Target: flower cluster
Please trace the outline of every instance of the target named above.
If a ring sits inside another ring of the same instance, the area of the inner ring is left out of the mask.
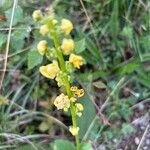
[[[68,110],[70,106],[70,100],[67,95],[64,95],[63,93],[58,96],[57,97],[54,102],[54,104],[57,108],[59,110],[60,109],[64,109],[64,111],[68,111]]]
[[[82,89],[78,89],[78,87],[74,86],[72,87],[70,88],[72,89],[70,89],[76,97],[82,97],[84,94],[84,90]]]
[[[39,10],[35,10],[32,15],[34,20],[39,22],[41,26],[40,27],[40,31],[39,31],[42,36],[46,36],[50,38],[51,39],[53,44],[49,45],[47,40],[43,40],[38,42],[37,48],[38,52],[43,56],[46,56],[50,61],[50,63],[39,68],[40,73],[45,77],[51,79],[55,79],[59,87],[64,86],[66,89],[66,93],[62,93],[54,99],[54,104],[58,110],[62,110],[66,111],[70,110],[73,120],[77,116],[81,117],[82,113],[83,109],[84,109],[82,104],[76,101],[85,94],[83,89],[79,89],[75,86],[71,87],[70,83],[72,79],[71,75],[75,68],[80,69],[80,68],[84,63],[82,56],[76,55],[75,52],[75,43],[70,34],[74,27],[71,21],[67,19],[58,20],[52,11],[48,11],[45,13],[43,13]],[[73,124],[69,129],[69,130],[74,136],[78,135],[79,129],[80,128]]]

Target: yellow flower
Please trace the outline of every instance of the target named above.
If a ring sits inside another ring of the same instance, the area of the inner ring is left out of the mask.
[[[79,89],[75,86],[73,86],[69,89],[73,92],[74,92],[78,90]]]
[[[76,103],[75,105],[77,110],[79,111],[83,111],[84,109],[83,105],[79,103]]]
[[[84,65],[83,64],[83,58],[81,56],[73,54],[71,54],[69,58],[69,62],[73,64],[74,67],[80,69],[80,66]]]
[[[44,55],[48,46],[48,44],[46,40],[43,40],[39,42],[37,46],[38,52],[42,55]]]
[[[39,10],[35,10],[32,15],[33,19],[36,21],[40,20],[42,16],[42,12]]]
[[[69,130],[73,136],[74,136],[78,135],[79,129],[79,127],[75,127],[71,126],[70,128],[69,126]]]
[[[54,62],[45,66],[41,66],[39,70],[42,75],[47,78],[54,79],[59,72],[60,70],[57,63],[58,62]]]
[[[9,100],[7,98],[0,95],[0,106],[3,105],[8,105],[9,104]]]
[[[73,52],[75,45],[73,40],[71,39],[63,39],[62,43],[61,48],[64,54],[68,55],[69,54],[72,52]]]
[[[73,86],[69,89],[78,97],[82,97],[84,94],[84,90],[82,89],[78,89],[78,87],[74,86]]]
[[[79,96],[77,97],[82,97],[84,94],[84,90],[82,89],[77,89],[79,90],[75,91],[75,95]]]
[[[59,95],[59,97],[58,95],[54,101],[54,105],[56,106],[58,110],[60,109],[64,109],[64,111],[67,111],[70,106],[70,101],[67,95],[64,95],[63,93]]]
[[[42,25],[40,28],[40,32],[43,36],[48,34],[50,30],[49,29],[48,25],[44,24],[46,25]]]
[[[72,32],[73,26],[72,22],[66,19],[62,19],[61,24],[61,28],[63,32],[67,35],[70,34],[71,30]]]

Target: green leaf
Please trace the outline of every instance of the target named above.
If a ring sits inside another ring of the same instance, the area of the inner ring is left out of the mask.
[[[124,135],[131,134],[133,131],[134,133],[134,128],[129,124],[128,123],[124,123],[122,126],[122,132]]]
[[[131,73],[141,66],[141,64],[137,62],[138,63],[130,63],[126,64],[123,66],[117,69],[117,73],[121,74],[130,73]]]
[[[57,150],[75,150],[75,148],[74,144],[66,140],[58,139],[59,140],[55,140],[54,143],[54,149]]]
[[[77,29],[77,31],[80,39],[85,39],[85,43],[86,43],[86,49],[87,49],[87,51],[83,51],[84,55],[82,54],[88,63],[89,60],[91,64],[99,64],[102,60],[101,60],[101,56],[102,56],[100,48],[96,46],[95,41],[92,41],[90,38],[87,37],[87,35],[84,34],[80,29]],[[86,58],[85,57],[84,55],[86,55]],[[87,55],[88,53],[89,55]],[[88,52],[87,51],[88,51]],[[92,63],[93,62],[93,63]]]
[[[28,37],[29,33],[28,34],[27,30],[16,30],[12,33],[11,37],[11,41],[10,45],[11,43],[11,48],[16,49],[14,50],[22,49],[24,47],[25,41],[25,37]]]
[[[101,81],[96,81],[98,82],[93,82],[93,85],[98,88],[101,89],[106,89],[108,87]]]
[[[17,6],[14,13],[13,26],[22,21],[23,21],[23,17],[24,19],[23,15],[23,11],[21,7],[19,6]],[[10,23],[12,12],[12,8],[8,10],[5,12],[5,14],[8,20],[8,23]]]
[[[81,81],[82,80],[84,82],[89,82],[89,77],[93,79],[91,80],[95,80],[101,77],[104,78],[104,77],[108,77],[109,75],[109,73],[101,70],[100,71],[96,71],[94,72],[88,71],[83,74],[84,73],[77,74],[77,77],[79,77]]]
[[[75,43],[75,50],[77,54],[81,53],[82,52],[86,49],[86,43],[85,38],[84,38],[80,40]]]
[[[42,62],[42,58],[43,58],[38,52],[37,50],[33,50],[29,52],[28,55],[28,69],[32,69],[33,68]]]
[[[113,38],[116,43],[117,41],[117,37],[119,30],[119,23],[118,19],[119,21],[118,14],[118,0],[114,0],[114,2],[113,0],[114,4],[112,13],[110,23],[110,28],[112,35]]]
[[[35,148],[31,145],[21,145],[16,149],[19,150],[35,150]]]
[[[43,132],[47,131],[50,127],[48,123],[49,122],[44,121],[39,125],[39,129],[42,133]]]
[[[6,35],[2,33],[0,33],[0,48],[6,41]]]
[[[119,111],[120,116],[121,116],[127,121],[129,121],[129,118],[131,114],[131,112],[128,105],[122,102],[121,101],[119,108],[118,113]]]
[[[140,43],[145,52],[150,52],[150,35],[146,35],[148,36],[145,36],[140,39]]]
[[[113,133],[109,131],[106,131],[102,134],[104,134],[105,138],[107,141],[112,139],[113,137]]]
[[[15,150],[52,150],[49,145],[44,145],[43,143],[43,145],[36,143],[32,143],[35,145],[33,145],[29,144],[31,145],[27,144],[22,145],[24,144],[22,144],[18,145],[17,149]]]
[[[122,35],[129,38],[130,39],[134,38],[133,37],[133,29],[129,26],[127,26],[123,28]]]
[[[80,99],[81,104],[82,103],[84,107],[84,111],[83,112],[82,117],[78,117],[77,122],[78,125],[80,129],[80,138],[82,139],[86,133],[87,131],[87,130],[91,124],[96,115],[96,111],[94,106],[92,102],[89,98],[88,95],[86,95]],[[91,130],[90,134],[91,136],[88,136],[89,140],[90,139],[93,133],[94,134],[96,133],[94,133],[96,129],[94,127],[93,130]]]
[[[8,0],[1,0],[0,3],[0,12],[2,13],[8,9],[12,6],[12,2],[14,1]]]
[[[83,143],[81,146],[81,150],[93,150],[91,144],[87,143]]]

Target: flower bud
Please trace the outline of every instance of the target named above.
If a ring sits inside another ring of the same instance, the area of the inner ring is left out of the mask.
[[[64,95],[63,93],[59,95],[59,97],[58,95],[54,101],[54,105],[56,106],[58,110],[60,109],[64,109],[64,111],[67,111],[70,106],[70,101],[67,95]]]
[[[55,26],[58,22],[56,19],[53,19],[52,22]]]
[[[84,94],[84,90],[82,89],[77,89],[79,90],[75,91],[75,95],[77,95],[77,97],[82,97]]]
[[[33,19],[36,21],[40,20],[42,16],[42,12],[39,10],[35,10],[32,15]]]
[[[40,28],[40,32],[43,36],[48,35],[49,31],[50,31],[48,25],[44,24],[46,25],[42,25]]]
[[[76,103],[75,105],[77,110],[79,111],[83,111],[84,109],[83,105],[79,103]]]
[[[61,47],[62,50],[64,54],[68,55],[73,52],[75,45],[73,40],[71,39],[63,39],[63,41]]]
[[[75,97],[71,97],[70,100],[71,102],[75,102],[77,99]]]
[[[78,90],[77,86],[73,86],[69,89],[73,92],[76,92]]]
[[[7,98],[0,95],[0,106],[4,105],[8,105],[9,104],[9,100]]]
[[[38,52],[42,55],[44,55],[48,46],[48,44],[46,40],[43,40],[39,42],[37,46]]]
[[[78,135],[79,129],[79,127],[75,127],[71,126],[70,128],[69,126],[69,130],[73,136],[74,136]]]
[[[54,79],[59,72],[60,70],[57,63],[58,62],[54,62],[45,66],[41,66],[39,70],[42,75],[47,78]]]
[[[70,34],[71,30],[72,32],[73,26],[72,22],[66,19],[62,19],[61,24],[61,29],[66,35]]]

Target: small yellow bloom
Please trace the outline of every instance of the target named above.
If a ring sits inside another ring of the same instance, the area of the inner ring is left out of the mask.
[[[62,19],[61,24],[61,28],[63,32],[67,35],[70,34],[71,30],[72,32],[73,26],[72,22],[66,19]]]
[[[42,55],[44,55],[48,46],[48,44],[46,40],[43,40],[39,42],[37,46],[38,52]]]
[[[79,103],[76,103],[75,105],[76,109],[76,113],[80,118],[82,116],[82,112],[84,109],[83,105]]]
[[[73,92],[74,92],[78,90],[79,89],[75,86],[73,86],[69,89]]]
[[[64,111],[67,111],[70,106],[70,101],[67,95],[64,95],[63,93],[59,95],[59,97],[58,95],[54,101],[54,105],[56,106],[58,110],[60,109],[64,109]]]
[[[73,54],[71,54],[69,58],[69,62],[73,64],[74,67],[80,69],[80,66],[84,65],[83,64],[83,58],[81,56]]]
[[[69,89],[78,97],[82,97],[84,94],[84,90],[82,89],[78,89],[78,87],[74,86],[73,86]]]
[[[63,39],[62,46],[61,44],[61,48],[63,52],[63,53],[67,55],[73,52],[75,45],[73,40],[71,39]]]
[[[42,12],[39,10],[35,10],[32,15],[33,19],[36,21],[40,20],[42,16]]]
[[[42,25],[40,28],[40,33],[44,36],[48,34],[50,30],[49,29],[48,25],[44,24],[46,25]]]
[[[83,111],[84,109],[83,105],[79,103],[76,103],[75,105],[77,110],[79,111]]]
[[[84,90],[82,89],[77,89],[79,90],[75,91],[75,95],[79,96],[77,97],[82,97],[84,94]]]
[[[8,105],[9,104],[9,100],[7,98],[0,95],[0,106],[3,105]]]
[[[77,99],[75,97],[71,97],[70,100],[71,102],[75,102]]]
[[[79,127],[75,127],[71,126],[70,125],[69,130],[73,136],[74,136],[78,135],[79,129]]]
[[[54,79],[59,72],[60,70],[58,66],[57,62],[53,62],[52,64],[49,64],[45,66],[41,66],[39,70],[42,75],[47,78]]]

